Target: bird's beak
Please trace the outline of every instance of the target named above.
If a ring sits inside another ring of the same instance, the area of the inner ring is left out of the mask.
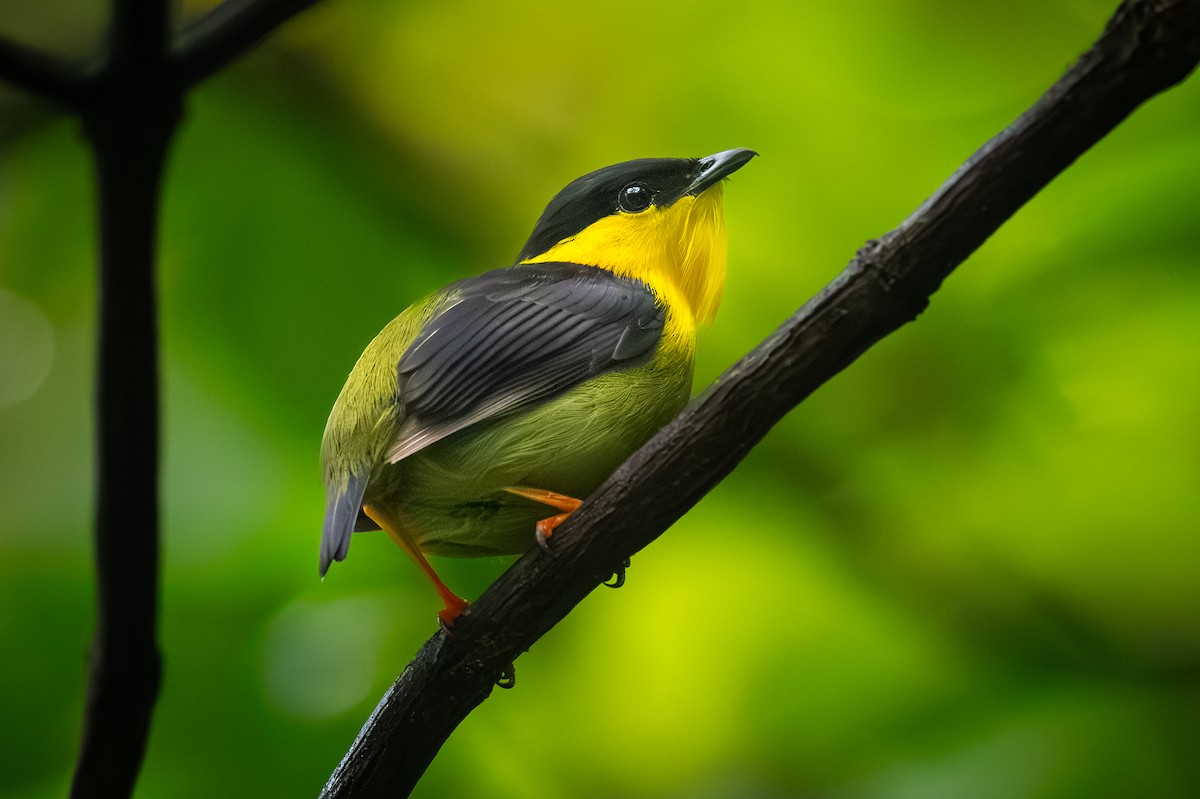
[[[755,151],[745,148],[736,148],[711,155],[700,159],[700,171],[691,184],[684,190],[683,195],[698,195],[734,172],[744,165],[756,155]]]

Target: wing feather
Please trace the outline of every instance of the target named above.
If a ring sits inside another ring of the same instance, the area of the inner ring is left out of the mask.
[[[447,292],[452,299],[427,322],[397,365],[398,392],[405,419],[386,458],[393,463],[465,427],[550,399],[611,369],[626,368],[651,356],[661,337],[666,313],[646,284],[599,268],[565,263],[547,263],[498,270],[454,284]]]

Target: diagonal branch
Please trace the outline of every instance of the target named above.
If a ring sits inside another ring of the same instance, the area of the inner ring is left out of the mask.
[[[322,797],[375,797],[407,795],[453,729],[483,700],[511,663],[629,557],[651,542],[722,479],[787,412],[879,340],[915,318],[946,277],[1020,207],[1143,102],[1186,77],[1200,60],[1200,0],[1125,0],[1091,49],[1032,107],[977,152],[899,227],[865,246],[834,281],[710,387],[705,394],[629,460],[556,532],[552,557],[535,550],[519,560],[456,623],[453,638],[439,632],[430,639],[383,698],[323,790]]]
[[[73,109],[78,109],[89,79],[84,71],[74,69],[54,56],[0,36],[0,79],[10,83],[14,86],[39,95]]]
[[[182,86],[187,87],[195,84],[220,70],[250,50],[279,26],[300,12],[315,4],[316,0],[227,0],[185,28],[176,39],[177,76]]]

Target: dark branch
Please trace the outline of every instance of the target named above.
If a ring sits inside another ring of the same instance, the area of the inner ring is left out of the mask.
[[[313,5],[318,0],[228,0],[185,28],[178,38],[176,44],[177,76],[184,87],[193,85],[221,69],[251,49],[278,27],[295,15]]]
[[[195,52],[186,83],[173,62],[170,0],[114,0],[107,51],[86,88],[72,98],[94,155],[99,213],[99,345],[97,379],[97,470],[95,544],[97,584],[97,623],[91,651],[81,747],[72,784],[72,799],[130,796],[140,770],[162,673],[157,640],[159,399],[156,281],[157,229],[162,172],[188,87],[241,52],[234,46],[252,32],[256,38],[269,32],[262,10],[283,7],[279,2],[235,3],[233,12],[211,14],[202,28],[205,47]]]
[[[85,70],[73,68],[55,57],[0,36],[0,79],[72,109],[78,108],[88,82]]]
[[[156,284],[157,225],[162,166],[182,109],[182,94],[171,84],[165,68],[170,25],[167,0],[115,0],[105,55],[79,111],[95,162],[99,232],[96,509],[94,531],[97,619],[89,660],[88,689],[80,748],[71,788],[72,799],[130,797],[140,769],[161,680],[161,660],[157,643],[159,399]]]
[[[1126,0],[1092,48],[1034,106],[983,147],[898,228],[865,246],[839,276],[751,353],[727,371],[704,395],[636,454],[555,533],[552,557],[535,550],[518,561],[457,621],[452,638],[440,633],[431,638],[381,701],[324,789],[323,797],[377,797],[407,795],[449,734],[488,694],[505,669],[631,555],[650,543],[724,477],[784,414],[882,338],[917,317],[943,280],[1024,203],[1147,99],[1185,78],[1200,59],[1200,0]]]
[[[102,118],[85,117],[85,128],[93,146],[100,217],[99,344],[97,378],[97,454],[95,532],[97,619],[89,662],[88,691],[81,744],[72,786],[71,797],[129,797],[141,765],[162,672],[157,640],[158,547],[158,368],[155,263],[160,172],[178,115],[178,107],[161,98],[142,107],[136,128],[130,128],[119,104],[91,105]]]
[[[109,33],[109,63],[127,62],[148,67],[164,63],[171,36],[171,17],[169,0],[113,0],[111,23]]]

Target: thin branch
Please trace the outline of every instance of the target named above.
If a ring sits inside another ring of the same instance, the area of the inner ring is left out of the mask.
[[[250,50],[277,28],[297,14],[315,4],[318,0],[228,0],[186,27],[177,38],[175,46],[178,78],[184,88],[193,85],[218,71]]]
[[[77,109],[88,83],[87,74],[83,69],[73,68],[59,58],[0,36],[0,78],[16,87],[34,93],[72,109]]]
[[[126,62],[146,68],[153,68],[165,62],[171,35],[171,0],[112,0],[112,12],[109,36],[109,59],[110,65]]]
[[[161,169],[177,116],[169,105],[145,106],[135,131],[116,124],[86,126],[93,145],[100,216],[99,342],[97,378],[97,448],[95,542],[97,620],[89,660],[87,701],[79,754],[72,784],[72,799],[130,796],[140,769],[161,678],[161,663],[157,640],[158,546],[158,358],[155,278],[158,205]]]
[[[106,53],[80,109],[83,127],[94,156],[99,224],[99,261],[95,547],[97,620],[89,658],[87,698],[80,747],[71,789],[71,799],[120,799],[131,795],[140,770],[161,680],[161,660],[157,638],[159,507],[159,400],[156,271],[159,198],[163,165],[182,110],[182,97],[165,72],[170,19],[167,0],[114,0]]]
[[[865,245],[841,274],[758,347],[727,371],[702,397],[630,459],[556,532],[551,557],[534,550],[519,560],[456,623],[453,636],[434,634],[383,698],[323,790],[323,798],[406,796],[454,728],[483,700],[510,665],[626,559],[647,545],[721,480],[787,412],[879,340],[916,317],[945,278],[1021,206],[1144,101],[1188,76],[1200,59],[1200,0],[1125,0],[1094,47],[1030,109],[973,155],[942,187],[895,230]]]
[[[171,0],[113,0],[106,52],[91,69],[75,71],[49,55],[0,37],[0,78],[64,104],[80,116],[94,156],[99,214],[99,344],[97,378],[97,449],[95,541],[97,620],[90,656],[82,738],[71,790],[72,799],[130,796],[140,770],[161,679],[161,659],[157,645],[158,547],[159,398],[156,275],[158,217],[162,170],[182,111],[184,93],[194,84],[228,64],[283,21],[317,0],[229,0],[183,33],[172,51]]]
[[[172,66],[170,0],[114,0],[107,52],[77,107],[94,154],[99,214],[99,345],[97,379],[97,472],[95,538],[97,586],[97,619],[88,671],[88,691],[81,744],[72,785],[72,799],[130,796],[140,770],[161,679],[161,662],[157,639],[159,508],[159,398],[156,275],[158,217],[162,172],[189,86]],[[209,42],[233,42],[246,31],[245,18],[225,16],[212,20],[207,28]],[[214,71],[227,62],[209,64]]]

